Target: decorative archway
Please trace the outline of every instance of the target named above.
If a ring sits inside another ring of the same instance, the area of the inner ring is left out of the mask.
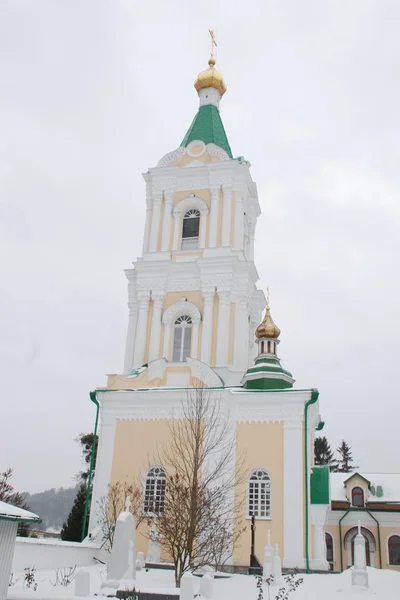
[[[163,355],[169,362],[172,358],[171,341],[171,335],[173,328],[173,326],[177,318],[185,315],[190,317],[192,322],[192,331],[190,349],[190,356],[193,358],[197,358],[199,324],[201,319],[201,314],[197,307],[192,303],[184,299],[183,299],[167,308],[164,312],[162,319],[164,326],[164,336]]]
[[[374,535],[365,527],[361,527],[361,532],[365,540],[366,556],[366,560],[367,566],[375,567],[375,561],[376,543]],[[348,567],[354,566],[354,540],[358,532],[358,527],[354,527],[347,531],[343,542],[346,548],[347,554]]]

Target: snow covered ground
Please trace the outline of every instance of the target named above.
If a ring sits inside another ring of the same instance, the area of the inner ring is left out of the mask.
[[[400,600],[400,573],[387,570],[379,570],[368,568],[370,588],[366,591],[355,590],[351,588],[351,571],[349,570],[339,575],[334,574],[318,575],[298,575],[304,579],[303,584],[289,596],[291,600],[356,600],[362,597],[380,600]],[[13,574],[13,584],[9,587],[8,600],[31,600],[70,599],[74,597],[75,588],[74,581],[67,587],[59,585],[54,586],[56,579],[56,572],[35,572],[35,579],[37,586],[36,591],[24,587],[24,574]],[[240,575],[235,575],[228,578],[215,579],[214,600],[257,600],[258,594],[255,577]],[[137,576],[137,589],[148,592],[162,591],[172,593],[177,593],[174,584],[173,571],[153,569],[148,571],[138,571]],[[96,565],[88,568],[91,575],[91,595],[99,594],[101,584],[105,577],[105,566]],[[271,588],[270,599],[274,599],[279,586]],[[269,600],[268,591],[265,585],[264,592],[264,600]],[[196,578],[197,587],[201,580]]]

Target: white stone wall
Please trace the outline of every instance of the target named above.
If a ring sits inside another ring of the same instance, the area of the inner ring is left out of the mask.
[[[24,568],[35,566],[36,570],[55,570],[62,567],[81,566],[87,566],[95,564],[94,557],[98,556],[100,550],[99,546],[49,539],[17,538],[15,545],[14,555],[12,563],[12,573],[22,573]]]

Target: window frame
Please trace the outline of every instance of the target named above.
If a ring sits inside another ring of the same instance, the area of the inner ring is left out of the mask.
[[[364,508],[365,506],[365,495],[364,490],[361,486],[356,486],[352,488],[351,493],[351,503],[353,507],[360,508]],[[362,499],[362,504],[356,503],[354,501],[356,497],[361,497]]]
[[[191,352],[191,348],[193,328],[193,320],[191,316],[187,314],[182,314],[177,316],[174,322],[173,328],[172,351],[172,363],[182,363],[186,362],[186,358],[190,356]],[[174,353],[175,343],[177,331],[181,331],[179,359],[176,359]],[[188,353],[185,357],[185,338],[187,334],[187,330],[189,330],[189,344]],[[178,323],[181,319],[185,319],[185,320]]]
[[[201,211],[197,208],[189,208],[185,213],[182,219],[181,236],[181,250],[190,250],[197,249],[199,245],[200,232],[201,224]],[[195,220],[197,221],[197,235],[194,236],[184,235],[185,227],[185,223]]]
[[[389,536],[388,541],[388,564],[391,566],[400,566],[400,534],[398,533],[394,533]],[[391,561],[392,557],[391,555],[393,551],[391,546],[393,545],[394,544],[399,547],[399,557],[398,562],[393,562],[392,559]],[[392,541],[396,538],[398,539],[394,542]]]
[[[147,516],[158,517],[163,515],[165,504],[166,495],[167,475],[165,469],[159,465],[154,465],[148,469],[144,479],[144,484],[142,508],[142,514]],[[158,501],[159,509],[160,510],[156,511],[150,509],[151,502],[154,506]],[[157,494],[161,499],[157,500]],[[152,498],[148,498],[151,494]]]
[[[247,482],[246,519],[252,519],[253,515],[256,520],[272,520],[272,479],[268,470],[263,467],[259,467],[251,470]],[[265,478],[260,477],[256,478],[254,476],[261,472],[264,474]],[[257,513],[263,512],[267,514],[255,514],[256,503],[257,501]],[[263,495],[265,496],[264,501],[264,509],[262,505]],[[265,482],[266,487],[263,490],[263,482]],[[251,508],[251,504],[253,504],[253,508]]]

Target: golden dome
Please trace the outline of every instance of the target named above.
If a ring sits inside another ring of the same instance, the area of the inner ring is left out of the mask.
[[[198,93],[201,89],[212,87],[218,90],[221,96],[226,92],[226,85],[224,81],[221,73],[215,69],[215,59],[212,54],[208,62],[209,68],[201,72],[197,77],[195,81],[194,86]]]
[[[272,319],[270,313],[270,309],[268,305],[266,308],[265,315],[263,320],[257,328],[255,334],[258,339],[266,337],[269,338],[278,338],[281,333],[279,328],[275,324]]]

